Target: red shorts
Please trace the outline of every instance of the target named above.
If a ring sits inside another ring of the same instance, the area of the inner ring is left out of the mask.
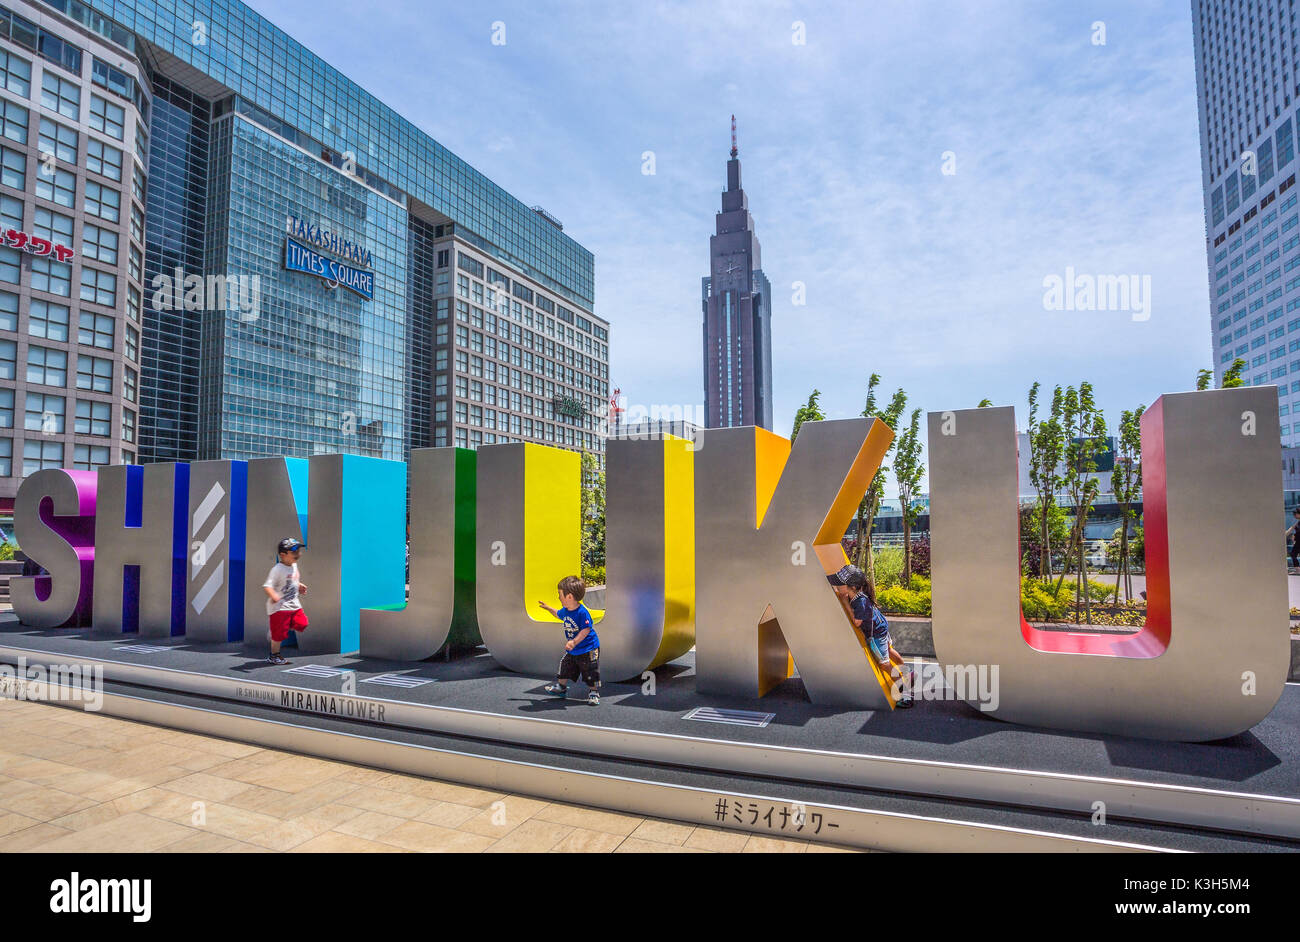
[[[308,626],[308,618],[302,609],[276,611],[270,615],[270,636],[272,641],[279,642],[286,640],[290,631],[304,631]]]

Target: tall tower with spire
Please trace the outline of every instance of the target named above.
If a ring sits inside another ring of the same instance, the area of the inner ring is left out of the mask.
[[[716,214],[716,232],[710,238],[710,274],[702,279],[704,390],[707,427],[757,426],[772,429],[771,308],[771,287],[761,268],[761,251],[741,180],[741,171],[736,140],[736,122],[732,114],[732,143],[727,168],[727,185],[722,194],[721,211]]]

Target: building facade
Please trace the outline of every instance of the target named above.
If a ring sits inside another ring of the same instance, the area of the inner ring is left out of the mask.
[[[1278,386],[1282,444],[1300,444],[1300,330],[1300,212],[1296,182],[1296,137],[1300,130],[1300,75],[1297,71],[1295,5],[1291,0],[1192,0],[1214,368],[1218,380],[1237,358],[1247,363],[1242,375],[1248,384]]]
[[[530,440],[602,452],[598,425],[608,394],[608,322],[594,314],[593,257],[548,213],[514,198],[242,3],[208,0],[185,10],[147,0],[0,0],[0,213],[0,513],[10,505],[23,476],[43,467],[86,467],[116,463],[346,452],[402,460],[412,447]]]
[[[710,239],[710,275],[702,279],[704,394],[706,427],[757,426],[772,429],[771,287],[761,268],[761,250],[741,181],[741,169],[735,138],[735,121],[732,117],[732,145],[727,166],[727,186],[722,195],[722,209],[716,216],[716,232]]]
[[[86,30],[41,7],[16,2],[0,5],[0,109],[3,113],[0,189],[0,461],[0,514],[9,512],[21,478],[43,468],[86,468],[137,460],[140,430],[145,184],[144,162],[150,146],[147,128],[149,97],[142,64],[125,53],[129,36]]]

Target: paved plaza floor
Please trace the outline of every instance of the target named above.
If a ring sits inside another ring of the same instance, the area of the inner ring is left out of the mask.
[[[305,756],[39,703],[0,699],[0,852],[671,852],[856,852],[828,845],[764,837],[546,801]]]

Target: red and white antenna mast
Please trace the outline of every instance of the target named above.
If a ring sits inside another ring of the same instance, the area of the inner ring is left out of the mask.
[[[738,152],[736,138],[736,121],[734,113],[731,117],[731,146],[730,155],[733,159],[738,156]]]

